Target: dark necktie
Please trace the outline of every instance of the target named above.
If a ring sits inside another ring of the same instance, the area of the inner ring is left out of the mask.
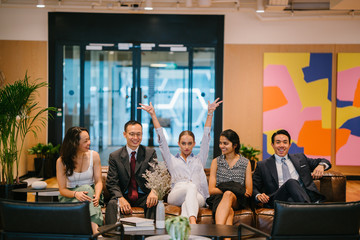
[[[134,150],[131,154],[131,160],[130,164],[131,170],[131,176],[130,183],[128,191],[128,199],[132,202],[134,203],[138,198],[137,186],[135,176],[135,169],[136,161],[135,156],[136,152]]]
[[[288,166],[285,161],[287,159],[283,158],[281,159],[282,165],[283,180],[284,184],[288,179],[292,178],[291,177]]]

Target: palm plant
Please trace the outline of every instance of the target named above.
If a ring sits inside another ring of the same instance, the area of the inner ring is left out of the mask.
[[[46,82],[36,82],[30,83],[26,72],[24,79],[15,81],[13,84],[8,84],[0,88],[0,130],[1,134],[0,141],[0,159],[2,171],[1,172],[1,184],[14,184],[14,166],[16,170],[15,180],[19,183],[18,168],[22,150],[24,145],[24,140],[28,133],[32,132],[36,138],[37,134],[37,131],[41,131],[41,126],[45,126],[47,121],[47,115],[44,114],[49,111],[56,111],[56,109],[52,107],[42,108],[36,98],[38,89],[49,86]]]
[[[243,144],[241,144],[240,149],[240,154],[242,155],[249,160],[250,160],[252,170],[254,170],[255,164],[259,159],[257,156],[258,155],[262,152],[261,151],[250,146],[246,146]]]

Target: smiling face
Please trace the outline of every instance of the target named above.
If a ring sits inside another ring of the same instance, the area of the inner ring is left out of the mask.
[[[235,152],[236,145],[235,147],[232,142],[227,138],[224,136],[220,136],[219,145],[219,146],[221,150],[223,155],[224,155]]]
[[[82,131],[79,136],[80,136],[78,148],[77,150],[80,152],[87,152],[90,148],[90,143],[91,143],[89,135],[87,131]]]
[[[133,125],[128,125],[125,132],[123,132],[124,137],[126,138],[128,147],[132,149],[132,150],[136,150],[137,147],[141,144],[142,140],[142,128],[140,124],[135,124]]]
[[[291,144],[289,141],[289,137],[283,134],[278,134],[280,135],[276,135],[274,139],[274,143],[272,143],[272,146],[275,152],[275,154],[279,156],[280,157],[284,157],[287,155],[290,148]]]
[[[181,155],[186,158],[188,156],[192,153],[192,150],[195,145],[195,141],[194,141],[193,137],[187,134],[181,136],[180,141],[179,140],[178,144],[180,148]]]

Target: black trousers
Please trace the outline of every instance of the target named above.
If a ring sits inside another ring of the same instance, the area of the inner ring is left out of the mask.
[[[290,202],[300,202],[309,203],[312,201],[311,200],[305,189],[303,188],[297,180],[293,179],[290,179],[284,183],[276,192],[270,195],[270,199],[268,203],[264,206],[272,208],[274,207],[274,201],[276,200]]]
[[[146,202],[148,194],[139,194],[139,196],[138,200],[134,203],[130,203],[130,201],[125,197],[132,207],[141,207],[145,210],[144,211],[145,218],[154,219],[155,219],[156,210],[156,206],[147,209]],[[115,224],[117,220],[118,204],[118,200],[114,198],[110,200],[106,206],[105,224]],[[121,216],[122,218],[122,213]]]

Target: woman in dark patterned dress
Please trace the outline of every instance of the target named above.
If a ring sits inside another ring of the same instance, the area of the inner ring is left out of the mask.
[[[223,154],[213,160],[210,168],[209,189],[210,197],[206,200],[211,209],[212,209],[216,224],[222,224],[231,225],[233,224],[234,210],[240,209],[246,207],[246,199],[252,196],[252,177],[251,168],[249,160],[239,154],[240,144],[239,137],[236,132],[230,129],[223,131],[220,135],[220,139],[219,146]]]

